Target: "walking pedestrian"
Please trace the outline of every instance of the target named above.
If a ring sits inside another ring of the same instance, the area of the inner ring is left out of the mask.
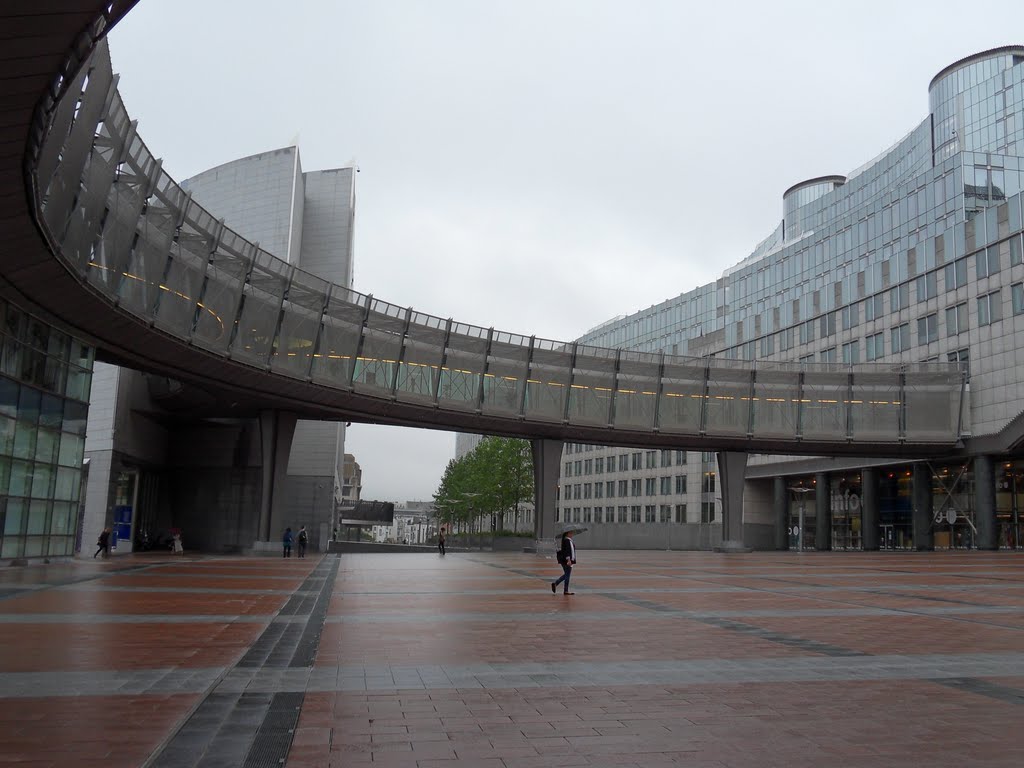
[[[174,529],[172,535],[172,549],[174,553],[183,555],[184,549],[183,551],[182,534],[180,529]]]
[[[563,595],[574,595],[575,593],[569,591],[569,586],[572,569],[576,562],[576,552],[574,542],[572,541],[573,533],[571,530],[562,534],[560,544],[560,548],[556,554],[556,558],[563,570],[563,575],[550,584],[553,595],[559,583],[563,583]]]
[[[304,558],[308,540],[308,535],[306,531],[305,526],[301,526],[297,536],[298,546],[298,558]]]
[[[98,548],[94,556],[94,560],[102,551],[104,560],[110,556],[109,555],[111,528],[104,528],[99,535],[97,542]]]
[[[287,527],[284,533],[282,541],[283,545],[283,558],[290,558],[294,538],[290,527]]]
[[[445,555],[445,544],[446,542],[445,529],[443,526],[439,529],[438,542],[438,547],[440,555]]]

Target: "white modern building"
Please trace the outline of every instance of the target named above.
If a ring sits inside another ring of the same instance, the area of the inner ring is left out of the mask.
[[[112,518],[119,538],[118,551],[149,545],[175,527],[182,530],[186,547],[206,549],[248,549],[256,541],[262,494],[273,498],[270,531],[307,526],[315,550],[322,531],[331,529],[335,499],[342,497],[345,428],[343,423],[299,420],[280,412],[242,413],[231,419],[232,403],[194,383],[185,383],[96,362],[85,447],[89,470],[86,500],[86,538]],[[225,163],[181,183],[194,200],[240,234],[260,243],[263,249],[328,282],[351,287],[353,270],[354,176],[353,168],[303,172],[298,147],[291,146]],[[271,478],[261,464],[261,450],[281,451],[280,445],[288,447]]]

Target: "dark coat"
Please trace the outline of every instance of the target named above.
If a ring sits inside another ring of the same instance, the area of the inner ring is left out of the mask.
[[[563,536],[561,539],[561,545],[558,553],[557,554],[557,561],[561,564],[567,563],[571,565],[575,564],[576,560],[572,559],[573,547],[568,536]]]

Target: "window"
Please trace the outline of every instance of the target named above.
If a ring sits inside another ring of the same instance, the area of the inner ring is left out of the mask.
[[[687,491],[687,477],[684,475],[677,475],[675,478],[675,490],[676,494],[685,494]]]
[[[947,360],[950,362],[959,363],[961,367],[965,372],[968,378],[970,377],[969,358],[969,349],[965,348],[947,354]]]
[[[957,289],[966,285],[967,261],[965,257],[944,266],[945,282],[946,291]]]
[[[607,498],[615,498],[615,481],[606,481],[605,488]]]
[[[596,474],[603,474],[604,470],[604,457],[599,457],[594,460],[594,468]]]
[[[701,517],[701,523],[713,523],[715,519],[715,504],[713,501],[702,502]]]
[[[680,466],[686,465],[687,461],[687,455],[686,451],[678,450],[676,452],[676,464]]]
[[[976,254],[976,272],[979,279],[997,274],[1000,270],[998,246],[991,246],[985,250]]]
[[[672,491],[672,478],[667,476],[660,478],[660,495],[671,495]]]
[[[869,336],[865,338],[866,346],[866,361],[873,361],[884,357],[884,334],[880,332]]]
[[[714,472],[708,472],[703,474],[702,491],[706,493],[715,493],[715,481],[716,477]]]
[[[657,451],[647,451],[645,457],[645,466],[647,469],[656,468],[657,466]]]
[[[595,523],[601,523],[603,520],[603,508],[599,506],[593,508],[594,515],[593,519]]]
[[[584,474],[589,475],[593,474],[593,459],[588,459],[584,461]]]
[[[657,509],[656,505],[646,505],[644,509],[645,515],[645,523],[653,523],[657,522]]]
[[[681,504],[675,504],[675,522],[678,524],[686,524],[686,504],[685,503]]]
[[[798,362],[803,363],[813,363],[814,359],[814,354],[812,353],[799,357]]]
[[[638,504],[630,507],[631,518],[631,522],[636,523],[641,523],[641,508]]]
[[[629,454],[623,454],[619,456],[618,467],[619,471],[627,471],[629,468]]]
[[[843,330],[849,330],[859,325],[859,304],[854,304],[843,307],[841,312],[842,316],[842,324]]]
[[[620,480],[618,486],[618,494],[620,498],[624,498],[628,496],[628,488],[629,488],[627,480]]]
[[[854,364],[860,362],[859,347],[859,341],[857,340],[842,344],[842,360],[844,364]]]
[[[891,329],[891,350],[893,354],[901,353],[909,350],[911,345],[910,339],[909,324],[905,323]]]
[[[1015,236],[1009,241],[1010,259],[1010,265],[1014,266],[1022,264],[1022,246],[1021,237]]]
[[[827,363],[832,363],[836,362],[836,348],[832,347],[824,350],[820,353],[820,362]]]
[[[642,468],[642,452],[636,452],[632,454],[632,458],[631,465],[633,470],[638,470]]]
[[[905,283],[892,288],[890,292],[890,311],[895,312],[905,309],[909,307],[909,284]]]
[[[672,510],[671,505],[660,505],[660,523],[670,523],[672,520]]]
[[[820,318],[820,336],[823,338],[835,334],[836,330],[836,312],[831,312],[824,315]]]
[[[661,467],[672,467],[672,450],[661,450]]]
[[[583,507],[583,520],[581,521],[588,523],[592,522],[592,509],[589,507]]]
[[[565,462],[565,466],[564,477],[572,477],[572,461],[568,462]]]
[[[577,500],[582,499],[581,487],[580,483],[573,486],[573,498]]]
[[[601,482],[595,482],[593,488],[594,494],[594,498],[597,499],[603,498],[604,484]]]
[[[918,332],[918,343],[924,345],[937,340],[937,313],[932,313],[917,320]]]
[[[937,289],[936,272],[933,271],[919,277],[915,280],[917,301],[921,302],[937,297]]]
[[[806,344],[815,340],[815,320],[809,320],[799,325],[799,334],[798,338],[800,344]]]
[[[587,483],[583,485],[583,498],[588,499],[592,498],[592,483]]]
[[[954,336],[967,331],[967,317],[968,311],[967,306],[967,302],[963,302],[945,310],[946,337]]]
[[[650,478],[646,478],[644,483],[645,491],[645,496],[651,496],[656,495],[656,489],[657,479],[652,477]]]
[[[577,459],[574,463],[574,476],[578,476],[582,475],[582,461]]]
[[[979,325],[983,326],[991,324],[1000,320],[1001,316],[1000,291],[996,291],[977,298],[978,312],[978,319]]]
[[[641,479],[632,479],[631,482],[631,496],[636,497],[640,496],[642,491],[642,483]]]
[[[884,313],[884,307],[883,294],[879,294],[870,297],[864,302],[865,312],[865,322],[873,321],[882,317]]]
[[[1019,314],[1024,313],[1024,283],[1018,283],[1011,286],[1011,293],[1013,312],[1015,314]]]

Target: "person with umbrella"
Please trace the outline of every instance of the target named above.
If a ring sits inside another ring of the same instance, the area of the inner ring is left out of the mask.
[[[573,535],[577,532],[584,529],[577,526],[565,526],[560,538],[560,546],[556,554],[556,558],[563,570],[563,575],[550,584],[552,593],[556,593],[558,584],[563,583],[563,595],[574,595],[569,589],[572,568],[576,563],[576,553]]]

